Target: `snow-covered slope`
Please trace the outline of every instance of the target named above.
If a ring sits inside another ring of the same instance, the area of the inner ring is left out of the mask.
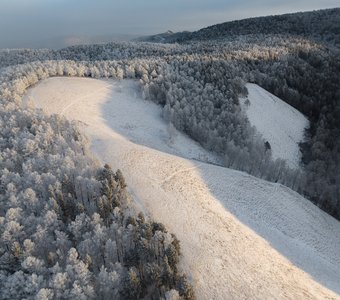
[[[277,97],[255,84],[248,83],[246,86],[248,90],[248,97],[241,100],[242,106],[245,111],[250,122],[271,146],[273,158],[281,158],[286,160],[289,166],[294,168],[298,167],[301,156],[298,143],[303,141],[305,128],[309,127],[309,122],[306,117],[294,108]],[[245,104],[247,99],[249,100],[248,104]]]
[[[117,133],[125,137],[136,144],[143,145],[168,153],[174,154],[178,156],[211,162],[217,164],[221,164],[222,162],[195,142],[188,137],[180,133],[174,128],[163,121],[160,108],[152,102],[143,100],[137,97],[139,90],[135,82],[126,80],[119,83],[111,81],[71,78],[52,78],[40,82],[38,87],[31,89],[26,99],[33,98],[37,107],[42,107],[46,113],[59,113],[71,118],[78,119],[77,115],[83,115],[93,108],[94,114],[97,109],[101,109],[99,113],[102,121],[112,128]],[[46,92],[48,99],[48,103],[46,103]],[[96,124],[99,128],[100,131],[101,124]],[[95,113],[92,117],[97,118]],[[98,104],[103,105],[98,108]],[[48,90],[53,89],[51,93]],[[106,99],[110,99],[109,103]]]
[[[115,168],[120,168],[126,177],[128,185],[137,202],[158,221],[162,222],[180,238],[184,258],[182,268],[190,272],[199,299],[339,299],[340,285],[340,223],[291,190],[280,185],[266,182],[243,173],[209,164],[201,161],[218,161],[213,155],[200,148],[195,142],[177,132],[170,134],[162,118],[160,108],[138,97],[136,83],[74,78],[52,78],[42,82],[29,91],[27,98],[31,98],[36,105],[48,113],[59,113],[83,123],[85,133],[89,136],[93,151],[103,163],[108,162]]]

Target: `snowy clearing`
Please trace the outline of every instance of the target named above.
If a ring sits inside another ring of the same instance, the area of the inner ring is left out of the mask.
[[[290,167],[298,168],[301,156],[298,143],[304,140],[304,131],[309,125],[308,119],[302,114],[294,108],[277,97],[255,84],[248,83],[246,86],[248,90],[248,97],[241,99],[242,108],[244,109],[252,126],[255,126],[258,132],[262,135],[264,139],[270,143],[273,157],[274,159],[279,158],[285,159]],[[247,106],[245,103],[248,98],[249,102]]]
[[[133,196],[154,219],[163,223],[180,239],[184,258],[182,266],[192,277],[198,299],[339,299],[340,287],[340,223],[288,188],[261,180],[240,172],[208,164],[201,161],[218,162],[216,158],[187,137],[177,132],[170,132],[161,117],[161,108],[138,97],[137,84],[131,81],[120,82],[79,78],[52,78],[43,81],[29,91],[25,99],[29,98],[47,113],[57,113],[85,124],[84,129],[92,144],[92,149],[100,160],[122,170]],[[288,152],[287,158],[294,157],[290,148]],[[274,143],[270,142],[275,153]]]

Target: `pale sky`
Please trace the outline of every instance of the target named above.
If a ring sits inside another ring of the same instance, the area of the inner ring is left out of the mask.
[[[160,33],[168,30],[177,31],[187,30],[191,31],[215,24],[233,20],[256,16],[261,16],[336,7],[340,7],[340,0],[170,0],[44,0],[0,0],[0,48],[39,47],[60,47],[77,43],[109,40],[114,37],[124,39],[135,36]]]

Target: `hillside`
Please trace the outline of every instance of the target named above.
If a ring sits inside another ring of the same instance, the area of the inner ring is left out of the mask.
[[[252,126],[255,126],[257,130],[269,144],[274,159],[280,158],[285,160],[291,168],[299,168],[301,159],[301,153],[298,144],[304,141],[304,134],[309,125],[307,118],[294,108],[289,105],[282,100],[255,84],[247,84],[248,96],[245,98],[241,98],[242,107],[245,112]]]
[[[340,223],[291,190],[279,184],[269,183],[241,172],[215,166],[204,162],[219,160],[185,136],[167,126],[160,116],[162,110],[154,104],[140,99],[138,90],[133,82],[100,81],[89,79],[54,78],[42,82],[29,91],[27,98],[48,113],[57,113],[82,122],[84,131],[90,139],[93,151],[103,163],[110,162],[114,168],[120,167],[126,176],[129,189],[140,206],[157,220],[161,221],[180,238],[183,252],[183,269],[190,272],[199,299],[224,299],[226,295],[236,298],[242,298],[339,299],[340,258],[338,250],[340,246]]]
[[[155,39],[151,36],[145,39],[146,41],[161,42],[181,42],[209,40],[234,37],[242,35],[273,34],[277,34],[298,36],[310,38],[329,43],[335,45],[340,46],[340,8],[334,8],[309,12],[295,13],[281,15],[250,18],[246,19],[227,22],[210,26],[194,32],[180,32],[165,36],[161,39]]]

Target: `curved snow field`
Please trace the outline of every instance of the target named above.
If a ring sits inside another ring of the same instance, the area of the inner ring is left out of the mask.
[[[207,161],[218,163],[218,159],[181,133],[169,129],[161,117],[161,110],[158,106],[139,97],[136,83],[132,81],[113,81],[78,78],[51,78],[41,82],[30,90],[26,96],[47,113],[63,114],[67,118],[81,121],[85,133],[90,139],[92,150],[102,163],[110,163],[113,168],[120,168],[125,176],[130,192],[143,209],[156,220],[163,223],[180,239],[183,256],[182,267],[191,276],[198,299],[340,299],[340,223],[288,188],[261,180],[244,173],[202,162]]]
[[[291,168],[298,168],[301,156],[298,144],[304,140],[304,131],[309,125],[308,119],[300,112],[282,100],[255,84],[248,83],[246,86],[248,90],[248,97],[241,99],[242,106],[252,126],[255,126],[258,132],[262,135],[264,139],[270,143],[272,151],[273,158],[283,158]],[[247,98],[249,100],[248,105],[244,104]]]

